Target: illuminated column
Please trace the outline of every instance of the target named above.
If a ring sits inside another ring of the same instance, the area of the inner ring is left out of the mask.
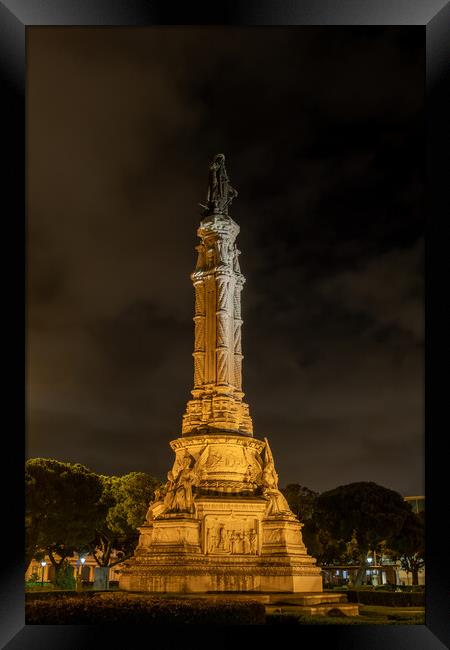
[[[223,274],[216,276],[217,298],[216,321],[217,334],[216,343],[216,383],[221,385],[233,383],[230,380],[230,325],[229,292],[230,276]]]
[[[243,278],[236,282],[233,299],[234,318],[233,321],[233,362],[233,383],[238,391],[242,391],[242,361],[243,357],[242,353],[241,334],[241,329],[243,321],[241,317],[241,293],[243,286],[244,280]]]
[[[194,283],[195,293],[195,315],[193,319],[195,323],[195,335],[194,350],[193,354],[194,358],[194,388],[198,388],[204,384],[205,380],[205,283],[201,280]]]
[[[252,424],[247,403],[243,403],[242,381],[241,320],[241,292],[245,279],[240,270],[238,260],[239,253],[235,241],[240,229],[238,225],[228,214],[228,206],[217,188],[222,186],[211,183],[210,196],[209,205],[197,231],[200,242],[196,249],[198,253],[196,266],[191,276],[195,292],[195,314],[193,318],[195,324],[194,349],[194,386],[191,391],[193,398],[188,403],[183,419],[182,431],[184,435],[211,428],[215,430],[234,431],[248,435],[252,435]],[[223,174],[219,180],[223,183]]]

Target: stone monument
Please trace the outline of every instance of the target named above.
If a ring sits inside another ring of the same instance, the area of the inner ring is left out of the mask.
[[[169,443],[176,457],[164,486],[156,492],[140,531],[139,542],[133,557],[125,562],[118,587],[128,590],[156,592],[221,592],[225,591],[322,592],[321,573],[314,558],[308,555],[301,534],[302,525],[293,513],[278,486],[278,477],[268,439],[261,440],[254,437],[252,422],[242,389],[241,312],[241,293],[245,280],[240,270],[236,240],[240,228],[227,212],[238,192],[231,186],[225,167],[225,155],[217,154],[210,166],[208,195],[198,233],[200,240],[196,267],[191,276],[195,291],[194,386],[182,422],[182,435]]]

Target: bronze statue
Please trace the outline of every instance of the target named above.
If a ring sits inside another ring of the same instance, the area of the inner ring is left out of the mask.
[[[228,208],[231,204],[233,199],[237,197],[238,194],[235,188],[233,188],[229,180],[225,166],[225,155],[219,152],[214,158],[209,168],[209,183],[207,197],[207,204],[198,204],[205,209],[206,214],[213,213],[217,213],[228,214]]]

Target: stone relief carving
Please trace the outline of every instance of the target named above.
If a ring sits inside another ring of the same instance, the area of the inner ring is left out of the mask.
[[[223,448],[211,446],[208,457],[206,461],[206,467],[208,470],[223,469],[240,469],[245,467],[246,461],[244,456],[242,447],[230,448]]]
[[[270,530],[266,530],[264,534],[264,540],[266,543],[277,544],[282,542],[282,533],[281,529],[272,529]]]
[[[233,522],[213,522],[207,527],[206,534],[206,550],[208,554],[214,553],[219,554],[228,554],[232,555],[236,554],[253,555],[257,554],[258,550],[257,545],[258,534],[254,527],[246,527],[246,522],[242,522],[234,524]]]
[[[234,244],[226,237],[219,237],[216,242],[216,257],[217,265],[222,268],[225,267],[229,267],[233,262]]]

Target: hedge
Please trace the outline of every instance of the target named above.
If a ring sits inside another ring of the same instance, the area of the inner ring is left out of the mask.
[[[375,605],[393,607],[423,607],[425,604],[425,595],[424,591],[416,592],[411,591],[407,592],[377,591],[355,590],[347,590],[346,593],[348,602],[355,603],[359,603],[367,605]]]
[[[174,598],[160,599],[156,597],[124,594],[101,593],[87,598],[73,595],[47,599],[35,598],[26,600],[26,624],[54,625],[59,624],[75,625],[80,624],[158,624],[171,625],[178,624],[261,625],[265,624],[265,609],[263,604],[252,600],[242,601],[223,599],[212,601],[205,599],[189,599],[183,600]]]

